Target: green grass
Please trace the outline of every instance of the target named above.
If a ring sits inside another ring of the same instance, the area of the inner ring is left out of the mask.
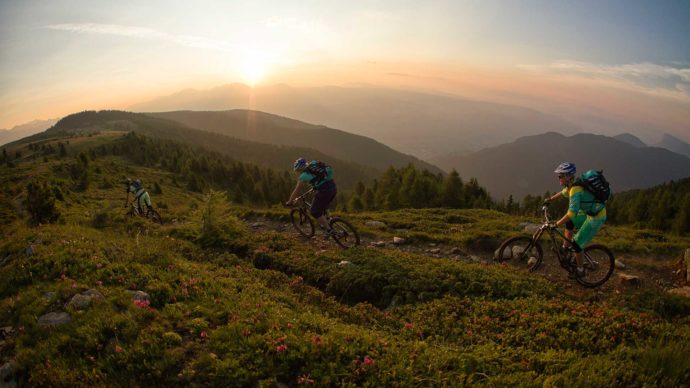
[[[259,216],[286,221],[287,208],[255,208],[218,203],[173,184],[175,177],[154,168],[141,168],[112,157],[89,162],[90,186],[85,192],[75,191],[60,159],[19,164],[15,169],[1,167],[0,176],[9,187],[0,201],[3,216],[0,264],[0,327],[11,326],[16,332],[0,345],[0,364],[11,360],[16,369],[12,378],[22,385],[161,385],[274,386],[278,383],[356,386],[576,386],[681,386],[690,383],[687,356],[690,331],[688,300],[651,293],[626,293],[597,302],[586,302],[567,295],[555,284],[502,266],[471,264],[391,249],[361,248],[344,252],[334,248],[318,254],[312,246],[282,233],[247,229],[239,219]],[[426,209],[344,214],[369,238],[407,237],[411,244],[435,243],[489,251],[501,239],[520,232],[516,226],[525,219],[485,210]],[[25,193],[18,189],[28,173],[48,180],[62,189],[65,199],[57,203],[63,218],[56,224],[27,227],[26,217],[11,211]],[[689,240],[625,227],[610,227],[599,240],[616,251],[670,254],[690,245]],[[146,182],[160,182],[163,192],[152,199],[163,204],[164,226],[124,217],[124,188],[117,184],[119,177],[136,175]],[[89,289],[96,289],[105,296],[82,311],[65,306],[74,295]],[[54,328],[42,328],[37,318],[51,311],[68,311],[73,322]],[[125,290],[141,290],[150,294],[150,306],[137,306]],[[366,220],[385,221],[390,228],[382,231],[365,227]],[[337,268],[340,260],[352,261],[353,267]]]

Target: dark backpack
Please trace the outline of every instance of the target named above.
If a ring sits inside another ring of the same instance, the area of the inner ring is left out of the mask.
[[[597,201],[604,203],[611,198],[611,193],[610,184],[603,175],[603,171],[589,170],[582,175],[574,184],[574,185],[582,187],[593,195]]]
[[[317,185],[327,177],[330,166],[320,161],[316,161],[316,163],[309,163],[305,170],[305,171],[314,176],[310,182],[313,186]]]

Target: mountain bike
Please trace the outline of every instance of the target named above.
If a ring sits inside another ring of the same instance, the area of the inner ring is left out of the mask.
[[[142,208],[141,210],[134,200],[125,204],[125,208],[129,208],[128,209],[127,215],[132,217],[136,216],[148,219],[154,223],[163,224],[162,218],[158,212],[154,209],[150,207],[146,206],[146,211],[144,212]]]
[[[575,273],[576,264],[574,253],[569,250],[563,250],[557,241],[557,236],[566,241],[570,241],[564,234],[560,232],[551,219],[548,212],[548,205],[544,205],[542,209],[544,214],[544,222],[532,236],[518,236],[509,238],[502,243],[496,253],[494,259],[500,262],[510,261],[516,265],[526,267],[529,272],[534,272],[540,267],[543,261],[543,250],[539,240],[545,233],[553,244],[552,250],[555,254],[562,268],[571,273]],[[613,273],[615,266],[614,254],[605,246],[598,244],[589,245],[583,249],[583,267],[585,271],[583,276],[575,276],[576,280],[585,287],[592,288],[597,287],[605,283]]]
[[[314,221],[310,214],[312,203],[309,199],[315,191],[313,188],[306,192],[296,199],[296,207],[290,211],[291,222],[295,229],[303,236],[309,238],[313,237],[316,231]],[[330,237],[342,248],[346,249],[356,246],[360,244],[360,238],[358,232],[351,223],[341,218],[335,217],[331,217],[329,211],[325,210],[328,223],[334,232]]]

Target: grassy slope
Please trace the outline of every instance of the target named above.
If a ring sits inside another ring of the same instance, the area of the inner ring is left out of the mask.
[[[278,382],[295,385],[312,381],[321,385],[419,386],[498,385],[622,385],[677,385],[688,382],[690,331],[687,301],[654,295],[644,302],[622,308],[598,302],[584,303],[563,295],[556,285],[500,266],[476,265],[385,249],[315,252],[311,246],[276,232],[250,232],[234,216],[258,213],[284,219],[286,210],[231,207],[217,218],[232,225],[223,236],[229,248],[202,248],[198,242],[204,199],[173,185],[169,174],[130,165],[115,157],[90,162],[92,184],[84,194],[65,191],[65,201],[57,203],[63,215],[61,224],[28,228],[23,220],[5,221],[0,253],[0,327],[11,326],[16,331],[0,345],[0,363],[13,359],[19,383],[40,385],[97,384],[192,384],[273,386]],[[369,236],[387,236],[363,226],[364,219],[376,218],[405,231],[412,240],[436,241],[476,247],[515,232],[517,220],[495,212],[430,210],[348,215]],[[136,171],[148,182],[160,182],[164,192],[152,198],[167,205],[163,215],[178,222],[160,226],[123,217],[121,188],[113,185],[118,176]],[[0,167],[0,178],[14,188],[23,185],[29,173],[60,184],[68,181],[52,168],[58,161],[21,163],[15,168]],[[94,288],[106,297],[81,312],[65,306],[74,294]],[[51,329],[38,327],[36,318],[50,311],[68,311],[73,323]],[[622,236],[603,242],[629,244],[636,232],[622,228],[611,228],[609,234]],[[152,305],[142,308],[133,304],[127,289],[147,291]],[[671,239],[660,246],[636,243],[664,253],[689,242]],[[3,193],[5,207],[16,204],[24,193],[9,190]],[[337,269],[339,260],[351,260],[356,266]]]

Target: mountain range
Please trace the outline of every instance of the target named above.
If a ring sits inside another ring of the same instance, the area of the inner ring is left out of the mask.
[[[558,164],[564,161],[570,161],[577,164],[579,174],[591,169],[602,169],[612,186],[613,192],[646,187],[690,176],[690,158],[659,147],[638,147],[617,139],[601,135],[581,134],[569,136],[552,132],[543,134],[523,137],[511,143],[489,148],[471,154],[451,154],[431,160],[446,170],[456,169],[463,178],[476,177],[490,192],[495,198],[505,198],[511,195],[517,198],[521,198],[528,194],[541,194],[548,190],[552,192],[560,189],[553,171]]]
[[[177,110],[222,110],[242,108],[264,111],[334,128],[375,139],[397,150],[425,159],[456,151],[474,151],[512,141],[522,136],[554,131],[566,134],[572,134],[582,131],[579,127],[559,117],[517,106],[470,100],[456,96],[369,87],[339,87],[333,86],[296,88],[284,85],[278,85],[252,88],[238,83],[207,90],[186,90],[130,107],[133,111],[154,112]]]
[[[0,146],[43,131],[52,126],[59,119],[50,119],[46,120],[36,120],[23,124],[15,126],[10,129],[0,129]]]

